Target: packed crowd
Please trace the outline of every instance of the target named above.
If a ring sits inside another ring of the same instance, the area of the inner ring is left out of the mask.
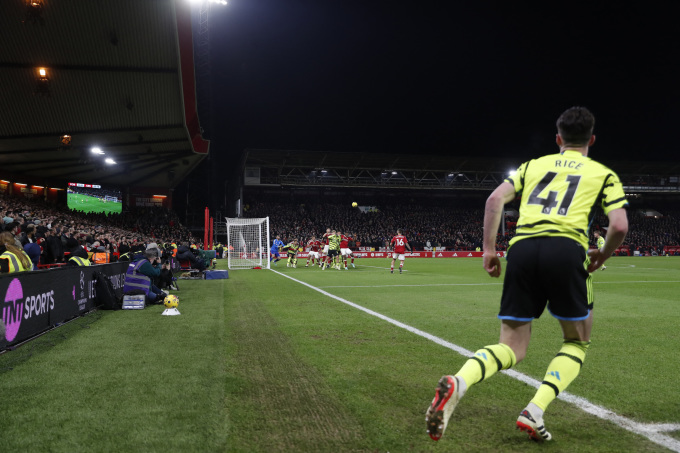
[[[262,217],[269,216],[272,237],[278,235],[289,240],[295,238],[305,242],[313,235],[319,236],[330,226],[354,238],[354,246],[385,247],[394,235],[397,228],[401,228],[413,247],[420,250],[431,247],[444,247],[448,250],[474,250],[482,245],[482,229],[483,209],[471,209],[467,207],[451,207],[443,208],[420,203],[410,205],[399,203],[388,203],[379,206],[373,211],[363,211],[348,204],[323,204],[310,201],[303,203],[288,203],[263,201],[249,204],[244,216],[249,217]],[[506,249],[509,237],[499,237],[499,250]]]
[[[643,253],[649,252],[651,254],[662,254],[665,246],[680,246],[680,210],[668,210],[661,217],[646,216],[641,212],[636,211],[628,213],[630,228],[624,244],[630,247],[631,250]],[[596,226],[606,226],[606,222],[603,216],[598,216]]]
[[[244,217],[269,217],[272,237],[279,235],[286,240],[297,239],[303,243],[314,235],[319,237],[329,226],[349,234],[355,241],[354,246],[385,247],[398,228],[403,229],[404,234],[415,249],[423,250],[427,247],[444,247],[448,250],[474,250],[482,247],[484,206],[483,202],[473,205],[465,202],[464,206],[446,205],[418,200],[414,203],[400,203],[377,201],[373,204],[377,209],[367,213],[346,202],[341,204],[323,203],[310,199],[281,202],[259,200],[248,203]],[[641,213],[633,210],[629,213],[630,231],[624,244],[633,250],[662,252],[664,246],[680,246],[680,211],[668,210],[662,218],[646,217]],[[505,219],[505,231],[498,234],[497,250],[506,250],[510,239],[514,234],[517,218],[509,216]],[[592,230],[606,231],[606,217],[600,214],[595,220]]]
[[[70,210],[40,201],[6,196],[1,196],[0,201],[1,230],[11,232],[16,238],[17,245],[36,244],[40,245],[40,264],[64,263],[64,253],[81,248],[91,251],[99,250],[114,254],[122,254],[136,248],[143,249],[145,244],[156,243],[197,243],[190,231],[181,225],[176,214],[169,210],[156,207],[134,208],[120,214],[84,213]]]
[[[401,228],[414,249],[423,250],[432,247],[444,247],[448,250],[474,250],[482,247],[483,219],[483,202],[444,202],[440,200],[412,199],[376,198],[370,203],[375,209],[363,210],[352,207],[350,202],[325,199],[323,203],[311,198],[277,201],[259,200],[248,203],[244,211],[244,217],[270,217],[271,237],[279,235],[286,241],[297,239],[304,244],[313,236],[321,236],[329,226],[353,238],[350,247],[386,247],[397,229]],[[65,252],[81,247],[121,254],[150,243],[200,244],[187,228],[183,227],[174,211],[156,207],[132,208],[120,214],[82,213],[34,200],[3,196],[0,200],[0,214],[2,230],[15,232],[18,244],[36,243],[40,245],[40,264],[63,263]],[[630,229],[624,245],[642,253],[661,254],[665,246],[680,246],[680,210],[669,210],[661,217],[647,217],[637,209],[629,211]],[[505,231],[498,234],[497,250],[506,250],[517,220],[508,216],[505,220]],[[606,231],[606,217],[600,214],[594,219],[592,230]]]

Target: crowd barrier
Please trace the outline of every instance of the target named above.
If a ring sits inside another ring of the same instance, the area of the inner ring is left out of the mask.
[[[124,283],[128,262],[115,263],[82,267],[63,266],[58,268],[28,272],[0,275],[0,295],[4,296],[2,304],[2,321],[4,325],[6,343],[0,340],[0,350],[21,342],[66,321],[93,309],[97,304],[97,298],[93,276],[94,271],[100,271],[110,279],[118,296],[122,297]]]

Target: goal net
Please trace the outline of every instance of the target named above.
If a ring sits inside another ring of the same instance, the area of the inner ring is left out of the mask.
[[[252,268],[256,266],[269,269],[269,217],[264,218],[226,218],[227,222],[228,248],[228,269],[241,269]]]
[[[118,198],[114,196],[110,196],[106,195],[105,194],[104,201],[109,202],[109,201],[114,202],[118,202]]]

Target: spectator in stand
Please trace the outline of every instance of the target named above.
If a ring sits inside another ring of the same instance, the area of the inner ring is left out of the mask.
[[[22,246],[24,246],[28,243],[32,243],[35,242],[35,238],[36,228],[34,224],[28,224],[26,227],[24,232],[23,232],[21,240]]]
[[[5,232],[9,232],[12,236],[14,240],[15,244],[16,247],[21,248],[23,247],[21,241],[18,236],[19,234],[20,227],[18,222],[14,221],[12,223],[6,224],[4,228]]]
[[[41,253],[41,247],[37,243],[33,242],[27,242],[23,248],[26,253],[30,258],[33,265],[31,270],[38,270],[38,266],[40,261]]]

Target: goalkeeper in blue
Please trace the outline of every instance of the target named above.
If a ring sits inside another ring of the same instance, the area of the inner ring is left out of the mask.
[[[595,117],[584,107],[571,107],[558,118],[556,142],[560,149],[559,153],[546,155],[522,164],[516,173],[505,179],[487,199],[484,218],[483,267],[489,275],[496,278],[501,275],[501,263],[496,251],[496,239],[505,205],[522,194],[516,234],[509,243],[499,315],[500,327],[499,343],[479,348],[456,373],[442,377],[436,386],[434,398],[426,414],[427,431],[433,440],[440,440],[456,406],[469,388],[487,380],[499,371],[513,367],[525,358],[531,337],[532,321],[540,317],[546,308],[560,326],[561,347],[548,366],[542,382],[534,396],[520,412],[514,426],[536,441],[549,441],[553,437],[544,424],[544,414],[550,405],[581,372],[590,343],[594,304],[591,273],[601,267],[623,241],[628,230],[626,208],[628,204],[619,178],[612,170],[588,157],[590,147],[596,141],[593,132]],[[602,247],[589,251],[589,226],[596,209],[602,209],[609,221],[608,234]]]
[[[274,241],[270,250],[270,263],[273,260],[275,267],[280,259],[280,251],[283,246],[284,248],[284,244],[281,240],[279,235],[277,235]]]
[[[296,268],[297,260],[297,254],[300,248],[298,240],[294,239],[292,242],[284,246],[283,250],[287,252],[288,258],[287,263],[287,267],[291,267]]]

